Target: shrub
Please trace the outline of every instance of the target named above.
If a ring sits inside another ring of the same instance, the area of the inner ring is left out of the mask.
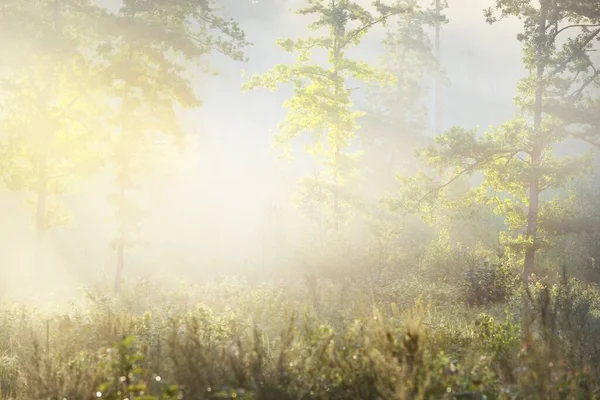
[[[143,298],[136,299],[139,308],[129,311],[130,298],[99,301],[68,314],[39,314],[28,308],[0,307],[0,321],[4,321],[0,341],[0,400],[109,398],[114,399],[209,399],[226,398],[267,400],[318,399],[435,399],[448,400],[457,398],[490,399],[520,398],[543,399],[592,398],[600,386],[600,353],[596,338],[600,332],[597,314],[600,304],[598,292],[575,281],[550,286],[539,283],[530,285],[529,296],[521,299],[518,312],[503,319],[495,315],[492,307],[476,318],[470,309],[451,299],[446,306],[420,303],[408,310],[408,297],[404,304],[382,304],[375,310],[362,296],[355,307],[334,299],[336,283],[330,280],[325,286],[319,313],[313,309],[309,299],[297,300],[293,294],[302,284],[288,288],[263,286],[258,289],[239,283],[218,283],[189,295],[204,299],[187,308],[180,304],[173,308],[171,302],[153,302]],[[381,283],[365,281],[350,284],[349,289],[351,299]],[[262,304],[265,313],[251,312]],[[144,304],[154,304],[152,311],[146,310]],[[151,294],[137,291],[139,298]]]
[[[473,306],[478,306],[494,304],[504,302],[508,299],[512,292],[514,287],[515,277],[507,265],[500,263],[496,264],[484,263],[483,266],[469,268],[466,272],[462,283],[461,292],[466,303]]]

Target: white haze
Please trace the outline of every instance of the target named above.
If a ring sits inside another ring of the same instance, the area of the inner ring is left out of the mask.
[[[186,149],[179,155],[171,148],[171,162],[159,170],[157,177],[146,182],[143,207],[147,213],[141,230],[148,245],[126,252],[126,278],[158,277],[173,280],[200,279],[204,277],[259,269],[272,252],[274,238],[279,239],[286,264],[295,262],[294,253],[307,226],[294,210],[291,200],[299,178],[305,174],[313,161],[299,151],[295,152],[296,160],[292,164],[279,159],[279,154],[271,150],[271,140],[279,121],[286,115],[280,104],[292,93],[285,87],[276,93],[260,90],[241,94],[242,68],[249,74],[264,72],[277,63],[290,61],[292,57],[275,46],[275,38],[306,34],[306,19],[287,12],[269,19],[261,18],[262,12],[246,19],[235,11],[235,2],[225,9],[239,21],[254,46],[248,49],[249,64],[234,63],[217,54],[210,63],[221,72],[219,76],[198,75],[196,89],[205,104],[201,109],[182,113],[182,122],[188,135]],[[6,217],[0,229],[0,262],[5,298],[35,293],[39,296],[72,293],[81,285],[104,280],[112,282],[115,255],[107,248],[115,228],[109,220],[112,211],[105,200],[112,186],[109,176],[80,184],[77,191],[65,197],[74,219],[74,225],[59,229],[48,235],[49,260],[53,266],[51,276],[35,277],[28,269],[33,240],[32,213],[23,203],[24,195],[0,191],[0,204]],[[515,39],[520,23],[513,20],[502,21],[493,27],[485,23],[482,9],[491,5],[491,0],[449,0],[449,24],[443,28],[442,62],[451,83],[443,91],[443,128],[458,124],[468,127],[498,124],[514,113],[512,101],[516,80],[523,76],[520,45]],[[380,27],[367,37],[357,56],[374,64],[381,53],[380,43],[384,30]],[[270,205],[278,205],[284,208],[283,217],[269,217]],[[296,8],[301,0],[287,1],[282,10]]]

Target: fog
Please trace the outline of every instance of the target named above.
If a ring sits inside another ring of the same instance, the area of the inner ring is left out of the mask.
[[[263,90],[242,93],[240,88],[250,74],[268,71],[275,64],[294,60],[274,44],[279,37],[301,37],[307,34],[307,18],[291,13],[302,1],[258,1],[229,0],[224,3],[223,14],[236,19],[253,45],[246,49],[248,63],[236,62],[215,53],[206,59],[218,75],[198,74],[193,86],[204,104],[198,110],[180,111],[179,117],[186,134],[185,146],[181,151],[166,140],[160,145],[162,150],[138,191],[144,215],[140,230],[145,244],[127,251],[124,274],[127,279],[157,278],[167,281],[201,282],[211,277],[267,271],[275,275],[284,273],[286,267],[300,262],[296,256],[311,225],[297,212],[293,202],[298,182],[313,166],[313,160],[301,151],[308,138],[300,138],[294,145],[294,160],[290,162],[271,146],[272,138],[285,114],[282,103],[292,92],[289,86],[274,92]],[[0,236],[2,298],[16,298],[33,295],[43,298],[75,293],[83,286],[105,281],[112,282],[116,254],[109,247],[115,228],[106,198],[112,184],[110,173],[104,173],[81,183],[63,197],[72,220],[68,226],[53,229],[46,237],[46,258],[50,268],[43,275],[31,268],[35,244],[32,212],[23,193],[0,189],[0,206],[3,212]],[[512,100],[517,80],[523,76],[520,44],[514,39],[520,26],[517,20],[502,21],[492,27],[486,24],[482,10],[491,5],[489,0],[449,0],[448,24],[442,28],[441,64],[448,80],[442,91],[442,125],[445,130],[454,125],[487,127],[510,118],[516,112]],[[375,65],[380,59],[385,28],[377,27],[365,39],[353,56]],[[365,85],[356,91],[355,103],[359,106],[367,103]],[[429,94],[428,104],[430,115],[434,99]],[[272,207],[280,207],[280,214],[275,214]]]

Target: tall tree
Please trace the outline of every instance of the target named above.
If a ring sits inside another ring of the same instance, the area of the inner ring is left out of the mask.
[[[95,118],[103,112],[94,94],[94,88],[101,71],[93,60],[96,35],[92,23],[102,12],[88,0],[41,0],[24,2],[4,0],[0,17],[2,21],[1,35],[5,50],[3,57],[4,70],[0,85],[3,95],[1,122],[4,135],[4,182],[12,190],[34,193],[35,225],[38,241],[38,264],[43,261],[42,240],[47,229],[64,222],[64,211],[61,211],[60,195],[70,188],[72,181],[98,164],[98,142],[100,127]]]
[[[474,131],[455,127],[435,139],[437,144],[423,153],[430,166],[435,167],[440,174],[449,174],[447,181],[427,179],[421,181],[421,193],[415,192],[403,198],[414,206],[428,204],[446,187],[460,177],[481,172],[485,180],[472,193],[471,200],[495,205],[496,212],[504,216],[509,230],[501,238],[512,254],[522,259],[524,279],[528,280],[534,270],[536,252],[547,244],[554,232],[549,222],[564,210],[549,189],[558,189],[587,171],[589,164],[587,156],[559,158],[555,151],[556,145],[570,137],[581,137],[580,123],[588,127],[591,122],[580,116],[594,104],[592,87],[597,84],[599,74],[590,56],[600,36],[600,4],[576,0],[557,2],[553,0],[528,1],[516,0],[496,0],[495,9],[486,10],[487,22],[497,22],[496,11],[502,18],[513,16],[523,20],[523,30],[517,37],[524,47],[523,63],[530,74],[519,83],[516,101],[521,111],[514,119],[491,129],[481,138]],[[564,110],[579,110],[567,114]],[[404,189],[411,190],[409,185]]]
[[[435,26],[434,47],[435,57],[440,63],[441,57],[441,34],[442,20],[441,18],[443,9],[447,7],[448,5],[446,1],[439,0],[435,0],[435,8],[434,10],[436,18]],[[434,106],[434,131],[436,135],[441,133],[442,114],[441,93],[442,83],[439,74],[435,77]]]
[[[403,244],[414,249],[413,241],[418,235],[414,235],[416,227],[410,222],[410,229],[402,229],[404,217],[390,213],[387,207],[381,207],[381,197],[396,188],[395,173],[400,172],[404,173],[417,172],[419,165],[414,155],[416,149],[429,143],[430,139],[427,134],[429,127],[429,114],[426,101],[430,87],[429,82],[442,74],[441,68],[434,54],[434,46],[427,29],[446,22],[445,17],[434,8],[422,8],[419,0],[400,0],[394,4],[408,10],[390,20],[390,25],[382,42],[384,49],[381,59],[381,68],[396,77],[395,85],[383,87],[374,84],[369,89],[363,133],[360,138],[364,153],[360,161],[360,167],[365,176],[364,194],[368,206],[370,202],[369,219],[375,245],[383,256],[391,259],[393,254],[399,254]]]
[[[118,227],[116,237],[113,243],[117,256],[115,291],[119,290],[124,263],[125,250],[139,242],[138,227],[140,216],[132,197],[132,193],[140,174],[149,166],[146,162],[156,135],[167,135],[178,140],[183,137],[176,115],[176,107],[189,108],[197,107],[201,104],[192,87],[194,64],[201,67],[199,63],[202,56],[217,51],[237,60],[243,60],[242,48],[247,44],[244,35],[235,22],[225,19],[217,14],[213,2],[190,0],[176,0],[168,2],[154,0],[150,1],[125,1],[118,11],[111,16],[112,37],[105,44],[103,57],[111,72],[106,82],[109,96],[116,100],[110,123],[115,127],[113,159],[116,170],[116,191],[109,197],[116,210],[115,215]]]
[[[440,18],[442,23],[447,20],[434,9],[421,9],[418,0],[402,0],[395,4],[408,10],[393,19],[393,23],[387,31],[383,42],[384,52],[381,61],[381,68],[394,76],[396,81],[394,85],[383,87],[374,84],[370,89],[369,94],[370,105],[365,108],[367,113],[364,124],[365,133],[360,139],[365,152],[362,162],[364,168],[373,171],[372,180],[382,182],[385,176],[389,176],[393,182],[393,171],[405,170],[415,165],[414,152],[417,147],[425,144],[429,117],[426,102],[426,96],[429,89],[427,81],[442,74],[440,65],[435,57],[433,45],[427,31],[428,27],[436,26]],[[368,188],[379,196],[381,192]],[[385,185],[384,189],[391,189],[391,185]]]
[[[307,147],[307,152],[316,158],[322,169],[302,182],[301,195],[307,205],[317,203],[316,217],[322,220],[322,208],[328,209],[330,217],[323,221],[324,226],[338,232],[340,223],[344,221],[344,212],[351,208],[354,201],[346,183],[357,175],[357,155],[348,151],[359,127],[358,120],[365,114],[353,108],[351,81],[388,83],[391,77],[364,62],[351,59],[347,54],[351,48],[358,46],[366,33],[377,24],[385,23],[389,17],[403,11],[398,7],[387,6],[378,1],[373,3],[376,12],[372,13],[356,2],[348,0],[308,0],[307,5],[298,10],[296,14],[314,16],[316,20],[308,28],[315,33],[327,30],[327,34],[311,36],[305,39],[280,39],[276,43],[287,52],[297,52],[296,63],[278,65],[265,74],[252,76],[244,86],[245,91],[262,87],[275,91],[278,85],[293,84],[294,94],[283,105],[289,112],[279,127],[280,133],[275,139],[275,144],[284,147],[303,133],[313,134],[313,144]],[[324,63],[317,62],[313,53],[319,50],[326,51],[327,59]]]

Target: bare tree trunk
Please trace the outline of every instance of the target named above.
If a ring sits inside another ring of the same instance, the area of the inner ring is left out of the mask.
[[[529,206],[527,218],[527,227],[526,234],[528,238],[533,238],[533,244],[527,248],[524,261],[523,274],[523,279],[528,282],[534,270],[536,252],[537,228],[537,223],[539,207],[539,197],[540,193],[539,186],[539,178],[536,171],[540,163],[540,154],[534,154],[531,159],[532,169],[534,170],[532,179],[530,183],[529,192]]]
[[[435,134],[437,135],[441,134],[441,85],[439,73],[435,77],[434,105],[435,109],[434,110],[435,115],[434,120],[434,124]],[[436,0],[436,16],[438,19],[435,26],[435,39],[434,43],[435,49],[435,57],[438,63],[440,63],[441,50],[440,35],[441,27],[441,23],[439,20],[441,16],[441,0]]]
[[[117,264],[116,268],[115,275],[114,287],[115,293],[119,294],[121,290],[122,274],[123,269],[124,265],[124,247],[123,243],[119,243],[117,247]]]
[[[48,184],[47,161],[46,153],[42,154],[38,168],[38,176],[39,180],[36,194],[37,198],[36,211],[36,243],[35,268],[39,269],[43,269],[44,259],[44,247],[43,245],[45,232],[47,228],[46,218],[47,210],[47,192]]]
[[[335,234],[339,233],[339,200],[338,196],[339,178],[339,177],[336,171],[335,175],[334,180],[335,189],[334,187],[333,200],[333,204],[334,224],[334,230]]]
[[[339,149],[336,147],[334,157],[334,179],[333,206],[334,231],[337,236],[339,230],[339,201],[338,197],[339,181],[338,161]],[[335,27],[334,48],[334,57],[333,61],[334,65],[335,87],[335,95],[338,96],[340,91],[339,84],[337,80],[338,76],[339,49],[339,28]],[[335,16],[336,3],[335,0],[332,0],[332,10]]]
[[[124,267],[124,255],[127,238],[127,220],[125,199],[130,170],[129,171],[130,161],[130,157],[127,146],[130,133],[129,130],[129,112],[130,114],[129,81],[130,77],[128,72],[123,90],[123,97],[121,121],[121,143],[122,147],[119,152],[117,162],[120,167],[121,178],[119,182],[120,186],[119,200],[117,206],[118,207],[119,231],[116,251],[117,255],[115,276],[114,289],[117,294],[120,293],[121,288],[122,274]],[[128,55],[128,67],[130,67],[134,51],[130,45]]]
[[[543,109],[542,104],[545,85],[543,81],[546,65],[545,54],[543,50],[546,43],[547,5],[545,1],[541,1],[540,18],[538,26],[537,61],[535,102],[534,107],[534,144],[531,155],[531,179],[529,185],[529,200],[526,235],[533,240],[532,244],[526,251],[523,270],[523,279],[528,282],[534,270],[537,247],[537,228],[538,222],[540,187],[539,186],[539,169],[541,162],[543,142],[541,137],[542,131],[542,119]]]
[[[129,173],[129,161],[128,156],[123,150],[119,161],[121,170],[120,171],[121,176],[119,196],[117,204],[118,210],[117,214],[118,222],[118,233],[116,247],[117,257],[116,262],[115,281],[114,288],[117,295],[120,291],[122,278],[122,272],[124,268],[124,255],[127,239],[128,231],[127,233],[126,196],[127,187],[126,187],[127,177]],[[122,144],[123,148],[126,148],[126,144],[122,137]]]

